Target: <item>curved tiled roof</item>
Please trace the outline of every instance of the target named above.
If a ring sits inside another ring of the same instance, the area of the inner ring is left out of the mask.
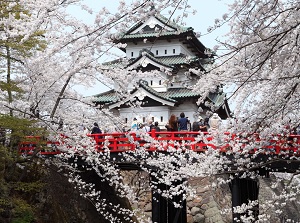
[[[209,93],[208,98],[211,101],[217,106],[221,106],[224,102],[226,98],[226,97],[225,93],[220,94],[218,93]]]
[[[165,92],[160,92],[160,94],[164,97],[168,97],[176,99],[182,98],[199,97],[200,97],[200,94],[190,89],[184,88],[170,88]]]
[[[158,92],[154,90],[154,89],[149,86],[148,85],[146,82],[142,81],[140,81],[140,86],[150,93],[162,99],[169,101],[174,102],[176,103],[177,101],[173,99],[172,98],[172,97],[161,94],[161,92]]]
[[[193,28],[191,27],[187,27],[179,25],[171,20],[160,14],[157,14],[156,19],[157,19],[163,23],[178,30],[186,31],[189,30],[193,30]]]
[[[115,90],[109,90],[109,91],[101,93],[102,94],[98,94],[91,97],[94,97],[93,102],[98,103],[102,103],[102,104],[114,102],[118,101],[119,97],[118,98],[117,94]]]
[[[155,18],[167,26],[172,28],[176,30],[175,31],[171,31],[155,32],[151,32],[141,33],[129,34],[133,31],[142,25],[143,25],[144,22],[139,22],[132,26],[129,30],[119,36],[118,40],[125,39],[138,38],[142,38],[157,37],[158,33],[160,33],[160,36],[164,36],[177,35],[181,33],[188,32],[186,31],[195,30],[191,27],[187,27],[181,26],[174,22],[170,20],[158,13],[155,17],[154,15]]]
[[[172,65],[183,64],[190,64],[192,62],[197,61],[200,59],[196,56],[190,57],[188,57],[182,54],[179,55],[169,56],[158,57],[154,58],[164,64]]]
[[[173,68],[172,64],[169,64],[163,63],[155,57],[148,52],[146,51],[142,51],[142,53],[140,53],[140,56],[132,60],[128,65],[129,66],[130,66],[136,62],[144,56],[145,56],[157,63],[163,66],[167,66],[168,67]]]
[[[140,80],[139,85],[139,86],[148,92],[164,100],[165,100],[176,103],[178,100],[188,98],[194,98],[202,96],[199,93],[187,88],[170,88],[165,92],[158,92],[151,87],[145,82]],[[114,90],[110,90],[110,91],[99,94],[94,96],[94,101],[95,103],[104,104],[110,105],[120,101],[119,98]],[[217,106],[221,106],[226,98],[224,93],[221,94],[217,93],[210,93],[207,98]],[[131,94],[137,91],[137,89],[134,89],[131,93]]]
[[[193,62],[199,61],[199,59],[197,56],[189,57],[186,56],[182,54],[178,55],[164,56],[159,57],[155,57],[149,53],[148,53],[146,49],[145,50],[141,51],[146,53],[147,57],[160,64],[164,66],[173,67],[171,66],[185,64],[189,64]],[[133,64],[137,61],[143,56],[141,54],[139,57],[128,60],[128,64],[124,62],[125,61],[119,59],[104,63],[103,65],[106,65],[112,68],[124,68]],[[201,66],[203,67],[204,66],[200,63]]]
[[[188,31],[190,30],[186,30],[181,32],[179,31],[169,31],[153,32],[141,33],[127,34],[123,35],[120,39],[120,40],[123,39],[127,39],[142,38],[146,38],[162,36],[169,36],[176,35],[176,36],[180,34],[181,33],[183,33]]]

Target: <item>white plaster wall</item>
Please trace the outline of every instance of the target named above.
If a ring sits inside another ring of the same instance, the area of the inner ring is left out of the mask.
[[[145,78],[145,79],[148,83],[148,85],[152,87],[155,90],[159,92],[165,92],[167,89],[167,84],[168,78],[166,74],[162,72],[160,72],[161,74],[160,76],[154,77]]]
[[[135,58],[139,56],[139,54],[140,50],[144,49],[148,49],[152,52],[154,56],[166,56],[179,55],[180,53],[191,56],[192,56],[196,55],[189,50],[177,40],[171,40],[171,42],[167,42],[166,40],[162,40],[155,42],[154,46],[153,43],[149,42],[143,43],[145,42],[138,42],[136,45],[132,43],[128,43],[126,49],[126,54],[127,58]],[[175,49],[175,53],[174,54],[173,49]],[[165,50],[167,50],[167,54],[166,55]],[[158,51],[158,54],[156,54],[156,51]],[[132,57],[132,53],[133,51],[133,55]]]
[[[172,107],[170,111],[171,114],[175,114],[177,116],[175,117],[180,117],[180,113],[183,112],[185,113],[185,117],[188,117],[191,122],[195,121],[194,120],[195,114],[196,114],[198,110],[198,106],[190,101],[186,101],[185,104],[182,104],[177,107]]]
[[[187,103],[179,105],[178,107],[160,106],[141,108],[122,108],[117,111],[117,110],[113,113],[116,115],[120,116],[121,120],[125,121],[125,117],[128,120],[126,126],[130,128],[133,118],[137,118],[139,122],[143,123],[143,117],[145,117],[145,121],[150,120],[154,117],[154,121],[158,121],[159,125],[161,129],[165,129],[165,125],[167,124],[169,119],[172,114],[176,114],[174,115],[179,118],[181,112],[184,112],[186,117],[188,117],[191,123],[195,121],[198,117],[199,113],[198,112],[198,106],[190,100],[185,102]],[[205,110],[204,113],[200,114],[204,119],[205,117]],[[163,120],[161,123],[161,116]]]
[[[133,118],[137,118],[138,122],[142,122],[144,116],[146,121],[148,120],[152,120],[152,117],[154,117],[154,121],[158,121],[160,125],[160,126],[164,126],[167,121],[169,118],[169,114],[170,114],[168,106],[157,106],[153,107],[135,108],[122,108],[119,110],[121,119],[125,120],[126,117],[128,121],[126,126],[130,126],[133,119]],[[163,120],[161,123],[161,116]]]
[[[172,86],[169,84],[168,88],[174,88],[190,86],[196,84],[197,80],[190,79],[184,74],[185,70],[181,70],[176,74],[169,77],[169,79],[172,84]]]

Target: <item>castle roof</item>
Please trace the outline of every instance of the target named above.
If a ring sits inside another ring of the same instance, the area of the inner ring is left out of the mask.
[[[93,100],[95,104],[99,104],[107,106],[111,109],[119,106],[125,103],[135,97],[139,97],[137,93],[142,91],[145,95],[157,101],[159,101],[163,104],[167,104],[168,105],[173,106],[181,100],[191,98],[198,98],[201,96],[199,93],[187,88],[170,88],[166,90],[168,91],[163,92],[159,92],[150,87],[145,81],[140,81],[138,87],[134,88],[128,95],[130,96],[121,97],[115,90],[111,90],[100,94],[94,95],[94,100]],[[226,99],[225,93],[215,92],[217,93],[210,93],[207,98],[207,99],[217,107],[221,107]]]
[[[113,68],[124,68],[133,66],[135,67],[139,66],[142,61],[146,58],[148,58],[150,63],[152,62],[152,64],[156,64],[172,69],[179,65],[189,65],[195,63],[197,63],[197,65],[200,69],[204,70],[204,66],[207,62],[202,59],[200,59],[196,56],[193,56],[189,57],[183,54],[176,55],[164,56],[154,57],[154,56],[149,50],[145,49],[141,50],[140,55],[136,58],[132,58],[126,61],[126,60],[119,59],[115,60],[114,60],[103,64]]]
[[[202,58],[208,58],[212,56],[206,54],[205,52],[207,49],[200,41],[197,37],[192,27],[187,27],[181,26],[161,15],[157,14],[156,16],[152,16],[145,21],[140,21],[127,31],[123,33],[121,33],[115,38],[114,43],[126,43],[131,42],[135,43],[143,41],[146,39],[151,42],[153,42],[157,40],[161,40],[165,39],[169,41],[172,39],[178,39],[185,45],[189,48],[198,56]],[[125,52],[126,52],[126,48],[120,48]]]

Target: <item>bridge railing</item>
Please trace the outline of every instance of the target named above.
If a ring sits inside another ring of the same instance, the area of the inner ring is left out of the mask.
[[[26,140],[22,141],[19,145],[19,147],[18,149],[20,154],[24,154],[31,155],[37,151],[41,154],[46,155],[56,155],[61,153],[61,152],[58,148],[58,147],[61,143],[58,141],[51,141],[43,138],[39,136],[26,136]]]
[[[94,139],[95,145],[95,149],[100,152],[108,149],[111,152],[121,152],[133,150],[143,147],[149,151],[167,151],[170,149],[188,149],[197,152],[204,152],[208,147],[219,150],[221,152],[228,152],[235,151],[235,148],[241,152],[244,150],[250,153],[254,153],[256,152],[270,154],[277,154],[300,155],[300,135],[275,135],[266,140],[260,138],[259,134],[232,134],[228,132],[221,134],[211,134],[207,132],[166,132],[157,132],[154,130],[148,133],[136,133],[132,132],[126,133],[122,133],[118,132],[114,133],[92,134],[88,134],[87,137]],[[21,142],[19,148],[19,152],[23,154],[31,154],[38,148],[41,155],[53,155],[61,153],[58,145],[65,143],[63,138],[68,138],[63,136],[61,141],[42,140],[39,136],[28,136],[25,141]],[[218,144],[218,138],[221,140]],[[68,147],[74,149],[71,145]]]
[[[108,148],[112,152],[122,152],[128,150],[134,150],[137,148],[143,147],[150,151],[157,151],[155,150],[163,151],[167,151],[170,146],[174,148],[179,148],[179,146],[185,144],[186,147],[192,150],[199,151],[203,151],[208,145],[215,148],[215,144],[209,143],[213,138],[209,136],[205,138],[206,144],[203,139],[197,138],[201,136],[201,133],[197,132],[166,132],[157,132],[154,130],[148,133],[143,133],[140,135],[137,133],[120,133],[98,134],[88,134],[89,137],[93,137],[97,145],[97,149],[101,151],[103,149]],[[205,135],[208,133],[202,133]]]
[[[286,136],[276,135],[267,140],[260,139],[258,134],[236,134],[224,133],[222,144],[218,145],[213,142],[214,136],[206,132],[205,133],[193,132],[159,132],[151,131],[149,134],[154,141],[152,142],[144,138],[138,137],[135,133],[127,134],[122,133],[100,134],[88,135],[94,138],[100,150],[105,147],[110,149],[111,152],[121,152],[125,150],[133,150],[141,146],[148,147],[148,151],[161,150],[167,150],[168,146],[175,147],[179,147],[184,144],[189,149],[200,152],[206,150],[208,146],[214,149],[218,149],[222,152],[228,152],[236,145],[240,148],[246,148],[251,145],[251,152],[253,153],[258,151],[268,153],[273,153],[277,154],[284,153],[299,153],[300,139],[300,135],[292,135]],[[137,143],[133,143],[129,141],[139,142]]]

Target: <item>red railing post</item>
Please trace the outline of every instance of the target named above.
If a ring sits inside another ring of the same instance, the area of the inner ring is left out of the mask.
[[[156,138],[156,130],[154,129],[152,129],[150,134],[152,138]]]
[[[113,137],[113,150],[116,151],[117,151],[117,141],[116,137]]]

